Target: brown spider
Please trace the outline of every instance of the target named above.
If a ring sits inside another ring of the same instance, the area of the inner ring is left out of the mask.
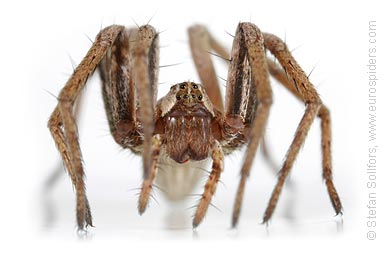
[[[138,210],[141,215],[145,210],[155,181],[161,186],[168,197],[175,200],[184,198],[192,189],[200,176],[196,172],[190,170],[206,163],[210,156],[213,163],[193,220],[193,227],[198,226],[204,217],[214,194],[224,165],[224,156],[248,143],[241,171],[241,177],[235,201],[231,226],[236,227],[239,218],[245,185],[258,146],[263,136],[272,102],[272,93],[269,80],[269,73],[307,106],[280,171],[277,182],[264,215],[263,221],[268,222],[272,215],[287,176],[312,123],[317,115],[321,119],[322,141],[323,175],[332,204],[337,215],[342,212],[342,205],[332,180],[331,151],[331,131],[329,110],[322,103],[316,91],[281,39],[271,34],[263,33],[252,23],[240,23],[237,28],[232,47],[231,57],[203,26],[195,25],[188,30],[193,58],[202,83],[184,82],[172,86],[166,96],[157,101],[158,58],[159,54],[158,44],[159,36],[153,27],[147,25],[131,29],[116,25],[109,26],[101,31],[87,54],[59,94],[57,106],[51,116],[48,125],[75,188],[77,197],[77,224],[80,230],[92,224],[91,212],[85,191],[84,174],[73,107],[80,92],[84,87],[88,78],[98,66],[102,81],[102,91],[108,121],[113,138],[119,145],[143,156],[143,181],[138,203]],[[224,106],[210,55],[210,50],[230,61],[226,89],[225,104]],[[265,49],[269,50],[277,59],[281,67],[266,57]],[[157,171],[159,163],[167,167],[167,171]]]

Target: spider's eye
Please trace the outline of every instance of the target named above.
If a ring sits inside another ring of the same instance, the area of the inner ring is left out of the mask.
[[[183,97],[185,99],[189,98],[187,97],[189,96],[185,94]]]
[[[180,94],[179,96],[178,94],[176,97],[177,100],[180,100],[181,98]]]
[[[202,100],[203,96],[201,95],[199,95],[198,98],[200,100]]]
[[[197,96],[193,94],[192,93],[192,98],[195,98]]]
[[[198,89],[198,85],[194,84],[193,85],[193,89]]]
[[[180,87],[181,89],[185,89],[185,84],[181,84]]]

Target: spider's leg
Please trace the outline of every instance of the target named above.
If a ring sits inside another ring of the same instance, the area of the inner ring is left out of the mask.
[[[188,29],[190,46],[194,62],[203,85],[207,91],[209,97],[215,106],[219,110],[223,111],[221,95],[212,61],[210,56],[216,54],[228,66],[232,60],[228,52],[211,34],[207,29],[207,28],[201,25],[194,25]],[[266,160],[272,169],[276,171],[278,170],[277,164],[273,161],[272,157],[268,153],[266,141],[263,140],[261,144],[262,152]],[[248,112],[252,117],[255,110],[256,103],[249,106],[249,111]],[[237,101],[240,102],[241,98]],[[254,96],[254,91],[252,91],[252,92]],[[252,98],[250,101],[254,101]]]
[[[101,63],[99,68],[103,84],[103,93],[105,106],[108,120],[111,131],[116,142],[124,148],[129,148],[134,152],[143,154],[144,174],[144,180],[139,202],[139,212],[143,213],[146,207],[150,193],[157,166],[157,160],[162,140],[158,136],[152,139],[154,123],[154,105],[157,95],[158,65],[158,36],[153,27],[146,25],[142,27],[126,30],[122,33]]]
[[[134,79],[132,79],[133,71],[131,60],[132,48],[137,35],[137,29],[124,29],[114,43],[100,63],[98,68],[102,82],[102,89],[103,99],[110,131],[116,142],[124,148],[128,148],[138,153],[135,149],[143,144],[142,126],[137,117],[137,108],[136,91]]]
[[[272,103],[272,92],[270,87],[269,76],[264,49],[263,36],[259,29],[254,25],[250,23],[239,23],[233,43],[232,55],[227,84],[225,112],[225,117],[226,121],[233,119],[233,116],[241,116],[244,120],[246,137],[248,136],[249,141],[241,171],[241,177],[236,196],[235,201],[232,219],[232,227],[237,226],[242,203],[246,180],[249,175],[251,167],[253,161],[258,147],[263,135],[269,114],[269,110]]]
[[[321,136],[322,158],[323,175],[332,204],[336,213],[337,214],[341,213],[342,209],[341,201],[333,183],[332,176],[331,144],[331,123],[330,112],[328,108],[322,103],[317,116],[321,119]],[[294,82],[288,75],[286,75],[285,71],[273,61],[269,59],[268,62],[268,67],[271,75],[275,78],[284,86],[295,96],[300,100],[304,101],[303,97],[298,91],[295,87]]]
[[[48,123],[49,128],[64,162],[76,191],[77,199],[77,204],[76,208],[77,216],[77,224],[79,229],[83,229],[85,226],[92,225],[92,222],[89,205],[85,191],[85,186],[83,178],[84,174],[81,158],[81,153],[78,139],[77,128],[73,112],[73,107],[77,97],[81,90],[85,85],[88,78],[94,71],[106,52],[111,46],[122,30],[123,26],[111,26],[102,30],[98,35],[94,43],[83,60],[75,70],[73,74],[61,91],[58,100],[58,104],[51,116]]]
[[[53,172],[49,173],[45,181],[44,188],[44,193],[50,193],[50,190],[57,185],[57,182],[60,176],[64,173],[62,167],[63,169],[62,161],[58,160],[56,167],[52,168],[55,170]],[[83,101],[84,94],[82,90],[77,97],[75,105],[73,114],[78,126],[79,126],[79,121],[81,118],[81,108],[82,110],[84,99]]]
[[[283,186],[288,175],[299,151],[316,116],[322,107],[322,103],[318,94],[297,62],[292,56],[284,42],[279,38],[273,35],[264,33],[265,43],[266,48],[276,57],[288,76],[292,79],[295,90],[306,106],[305,112],[297,128],[294,138],[286,155],[285,160],[279,175],[277,184],[274,189],[267,208],[265,212],[263,221],[268,222],[272,215],[275,208]],[[337,211],[337,213],[340,213],[341,209],[340,201],[335,189],[331,182],[328,187],[330,187],[330,192],[334,197],[333,204]],[[329,131],[329,119],[326,119],[324,125],[326,130]],[[325,142],[327,147],[329,141],[327,137]],[[332,171],[327,169],[326,172],[328,175],[328,171]]]
[[[218,82],[217,78],[211,57],[211,51],[215,51],[223,59],[229,60],[227,56],[226,50],[216,42],[205,27],[200,25],[194,25],[188,29],[189,41],[191,51],[194,63],[201,81],[213,105],[221,111],[223,110],[223,105],[221,93]]]
[[[141,190],[138,203],[138,209],[140,214],[143,214],[145,212],[153,187],[153,182],[157,173],[158,169],[158,160],[163,139],[160,134],[158,134],[153,136],[152,143],[153,141],[152,148],[152,163],[150,171],[149,178],[145,179],[144,180],[142,184]]]
[[[46,215],[44,218],[48,226],[52,224],[51,223],[55,220],[56,216],[56,212],[52,206],[51,197],[52,190],[58,185],[59,180],[65,172],[63,169],[63,163],[62,159],[57,159],[56,166],[52,168],[54,170],[45,178],[42,191],[42,195],[44,203],[44,207]],[[81,112],[84,100],[83,99],[84,95],[83,90],[77,97],[73,114],[78,126],[79,126],[79,121],[81,118]],[[64,169],[65,171],[65,166]],[[90,216],[90,211],[89,214]]]
[[[148,25],[144,25],[139,28],[137,34],[134,45],[132,49],[132,56],[133,76],[136,88],[139,112],[139,120],[143,126],[144,139],[142,152],[143,154],[143,169],[144,167],[143,175],[145,180],[149,178],[150,174],[150,170],[153,162],[151,149],[152,147],[152,139],[154,128],[154,108],[156,103],[157,97],[159,47],[158,44],[159,39],[158,34],[152,26]]]
[[[212,198],[216,190],[217,184],[224,167],[224,156],[222,148],[219,142],[215,140],[212,146],[212,150],[211,155],[213,162],[211,171],[208,180],[205,185],[203,194],[201,199],[198,205],[193,221],[193,228],[197,227],[201,222],[206,214],[208,208],[210,204]]]
[[[116,142],[124,148],[128,148],[137,153],[151,151],[147,147],[147,143],[151,141],[152,132],[154,123],[153,116],[153,106],[157,96],[158,57],[157,34],[151,26],[144,26],[137,29],[127,29],[122,32],[101,62],[99,66],[100,75],[103,83],[102,90],[105,107],[110,130]],[[143,149],[139,148],[144,143]],[[144,165],[146,160],[147,161],[144,155]]]

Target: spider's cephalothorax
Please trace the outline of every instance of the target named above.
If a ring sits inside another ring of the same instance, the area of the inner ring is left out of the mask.
[[[190,160],[202,160],[208,157],[211,145],[214,139],[211,126],[214,116],[213,107],[202,86],[191,82],[185,82],[173,86],[171,90],[164,100],[160,100],[159,105],[160,109],[165,108],[161,115],[164,127],[165,149],[170,158],[179,163],[184,163]],[[169,100],[173,103],[168,104]]]
[[[263,136],[272,102],[272,94],[269,79],[270,74],[299,99],[305,103],[306,109],[284,161],[275,187],[264,215],[264,223],[271,218],[284,184],[311,125],[317,115],[321,119],[322,140],[323,176],[333,206],[337,214],[341,212],[342,206],[332,180],[330,114],[305,74],[292,56],[284,42],[274,35],[261,32],[253,23],[240,23],[237,28],[230,54],[217,42],[203,26],[195,25],[188,30],[192,55],[202,84],[184,82],[172,86],[169,93],[157,102],[158,61],[159,49],[158,45],[159,37],[154,28],[149,25],[131,29],[116,25],[105,28],[98,35],[93,45],[60,93],[58,105],[53,112],[48,125],[76,190],[76,198],[77,224],[80,229],[92,224],[91,212],[85,191],[84,174],[73,108],[80,91],[85,85],[88,77],[98,67],[101,76],[103,97],[108,121],[112,135],[117,143],[143,157],[143,181],[138,204],[139,213],[143,213],[147,206],[154,182],[158,182],[169,199],[178,200],[184,198],[192,189],[201,176],[201,171],[193,171],[212,160],[211,169],[193,220],[194,228],[199,225],[206,213],[216,189],[223,167],[224,157],[247,142],[248,144],[241,170],[241,177],[236,196],[232,220],[232,225],[237,226],[246,182],[256,151]],[[211,50],[229,62],[225,99],[223,101],[211,58]],[[266,57],[265,49],[269,50],[276,58],[280,65]],[[166,171],[158,171],[159,167],[166,168]]]
[[[159,156],[158,165],[166,168],[166,171],[161,171],[157,173],[155,181],[165,192],[165,194],[170,200],[177,201],[181,200],[191,193],[195,186],[201,179],[203,172],[202,170],[207,168],[208,159],[215,144],[215,139],[212,130],[216,130],[218,126],[214,124],[217,120],[216,115],[220,113],[215,109],[202,85],[191,82],[184,82],[172,86],[168,94],[158,101],[156,109],[156,128],[155,133],[163,137],[162,142],[162,151]]]

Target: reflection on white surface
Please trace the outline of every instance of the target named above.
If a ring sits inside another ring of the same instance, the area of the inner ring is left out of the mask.
[[[305,203],[304,198],[300,198],[293,185],[289,185],[285,188],[282,205],[278,207],[274,217],[268,225],[261,223],[261,211],[259,207],[257,210],[251,209],[252,205],[246,205],[241,217],[238,228],[234,229],[230,228],[231,205],[217,197],[220,204],[218,209],[211,207],[203,223],[198,228],[193,230],[191,226],[192,217],[197,199],[193,197],[177,204],[167,202],[158,192],[155,199],[159,202],[152,201],[146,213],[140,217],[136,209],[136,190],[131,189],[119,196],[99,197],[89,194],[92,212],[94,217],[95,228],[90,228],[86,231],[75,231],[74,192],[64,188],[66,194],[61,190],[66,182],[70,182],[69,177],[65,176],[62,167],[56,167],[45,183],[41,192],[42,232],[50,236],[71,236],[74,232],[79,240],[91,240],[96,237],[102,237],[106,238],[116,236],[132,239],[160,240],[183,239],[181,240],[206,239],[220,240],[225,239],[245,239],[254,237],[264,239],[276,237],[314,237],[318,236],[325,237],[341,235],[343,231],[343,220],[341,216],[334,217],[330,214],[326,215],[319,213],[320,217],[310,218],[304,211],[299,213],[296,209],[297,203]],[[332,209],[328,202],[327,209]],[[250,203],[248,198],[245,202]],[[327,212],[332,210],[322,210]]]

